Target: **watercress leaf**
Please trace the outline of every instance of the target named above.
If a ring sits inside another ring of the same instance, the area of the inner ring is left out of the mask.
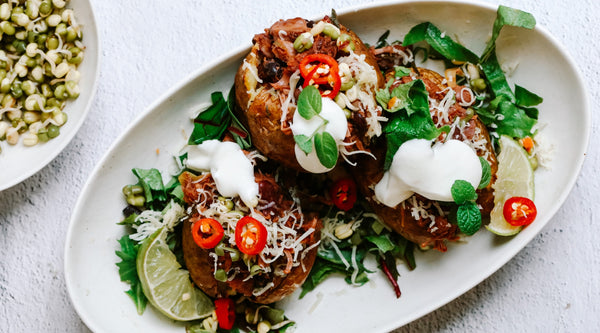
[[[480,229],[482,220],[481,217],[481,213],[475,202],[468,201],[458,207],[457,214],[457,223],[460,231],[467,235],[472,235]]]
[[[162,210],[167,202],[167,195],[163,183],[161,173],[156,169],[143,169],[135,168],[131,170],[139,180],[139,184],[143,187],[146,200],[146,205],[153,210]]]
[[[320,162],[324,167],[329,168],[333,168],[337,162],[338,155],[338,151],[337,144],[335,140],[330,133],[326,132],[322,132],[314,134],[314,140],[315,150],[318,158]]]
[[[204,111],[200,112],[194,120],[194,129],[187,143],[194,146],[207,140],[216,139],[220,139],[231,122],[231,118],[228,105],[221,92],[215,92],[211,94],[212,105]]]
[[[518,85],[515,85],[515,92],[516,104],[523,107],[528,107],[537,105],[543,102],[543,98],[528,90]]]
[[[516,9],[500,5],[497,10],[497,15],[493,27],[492,35],[486,46],[486,47],[481,57],[484,60],[488,58],[495,47],[495,42],[503,27],[507,25],[531,29],[535,28],[536,21],[533,15],[529,13]]]
[[[472,52],[463,46],[455,42],[448,36],[442,33],[436,26],[429,22],[424,22],[412,28],[406,36],[404,37],[403,46],[411,45],[423,41],[427,42],[432,48],[445,58],[452,61],[466,61],[474,63],[478,63],[479,58]]]
[[[496,55],[493,50],[485,61],[481,63],[481,67],[488,81],[493,93],[495,97],[503,96],[509,100],[514,102],[514,97],[513,93],[499,64]]]
[[[525,111],[519,108],[512,102],[505,101],[501,102],[496,113],[502,115],[501,120],[497,122],[498,128],[497,126],[496,132],[500,135],[507,135],[513,137],[522,138],[531,135],[532,127],[536,124],[536,120],[528,116]]]
[[[147,303],[147,299],[142,290],[141,284],[137,272],[136,259],[139,246],[136,242],[130,239],[128,235],[123,235],[118,241],[122,249],[114,252],[121,260],[120,262],[116,263],[121,281],[129,283],[131,286],[130,290],[126,291],[126,292],[134,302],[139,315],[143,313]]]
[[[491,180],[491,168],[489,163],[485,158],[481,157],[479,157],[482,168],[482,175],[480,183],[478,187],[478,189],[482,189],[488,186]]]
[[[321,96],[317,88],[311,85],[310,85],[303,89],[298,98],[297,105],[297,112],[304,118],[308,120],[314,116],[320,113],[322,108],[322,101]]]
[[[311,153],[313,148],[312,138],[308,136],[301,134],[297,135],[294,135],[294,139],[296,143],[303,152],[307,154]]]
[[[395,245],[390,239],[387,234],[383,234],[379,235],[368,235],[363,238],[375,245],[381,252],[385,253],[394,249]]]
[[[477,200],[477,194],[472,184],[464,180],[456,180],[453,184],[451,188],[451,192],[453,199],[456,204],[461,205],[467,202],[471,202]]]

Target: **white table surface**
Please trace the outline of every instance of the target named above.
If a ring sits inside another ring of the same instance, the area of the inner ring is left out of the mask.
[[[73,206],[91,170],[126,126],[160,95],[201,66],[244,43],[249,45],[252,37],[277,19],[299,16],[310,17],[327,14],[332,7],[341,8],[366,2],[362,0],[322,1],[270,1],[128,0],[122,1],[92,0],[101,41],[101,72],[97,93],[89,116],[74,139],[58,157],[38,173],[21,183],[0,193],[0,332],[89,332],[72,307],[65,286],[63,262],[65,236]],[[595,208],[600,207],[600,176],[594,166],[600,157],[594,138],[598,131],[597,118],[593,116],[591,143],[583,169],[576,185],[562,208],[537,237],[506,265],[486,280],[446,306],[394,332],[457,332],[470,331],[493,332],[525,331],[546,332],[585,332],[600,331],[600,244],[597,239],[600,229]],[[600,13],[600,2],[593,0],[568,1],[560,0],[487,0],[486,2],[519,8],[534,14],[539,24],[543,25],[563,43],[577,63],[588,85],[593,115],[599,110],[600,28],[597,17]]]

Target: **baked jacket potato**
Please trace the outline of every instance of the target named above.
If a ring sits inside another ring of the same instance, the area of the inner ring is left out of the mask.
[[[191,207],[188,218],[184,222],[182,234],[182,244],[185,263],[195,284],[211,297],[224,297],[236,294],[245,296],[255,303],[267,304],[275,302],[290,294],[304,282],[315,260],[320,236],[321,222],[316,215],[308,214],[304,215],[291,198],[285,193],[272,176],[257,172],[254,177],[259,186],[259,205],[253,209],[254,214],[237,199],[231,199],[229,208],[223,208],[224,198],[220,197],[213,179],[209,173],[198,176],[185,172],[179,178],[184,194],[184,199]],[[266,247],[258,255],[245,255],[239,252],[239,259],[228,249],[224,250],[224,255],[218,256],[215,249],[203,249],[195,243],[192,233],[192,223],[199,218],[208,217],[217,219],[223,226],[225,233],[222,243],[237,252],[234,234],[235,224],[243,215],[251,215],[268,227],[268,238]],[[223,270],[227,276],[224,281],[222,276],[220,281],[215,278],[215,270]]]
[[[352,113],[348,120],[348,129],[345,140],[347,151],[368,150],[371,140],[381,134],[380,118],[381,108],[377,105],[374,95],[375,90],[383,85],[383,78],[373,55],[356,34],[341,25],[335,28],[339,30],[339,37],[333,38],[322,31],[324,26],[333,27],[330,17],[325,17],[322,21],[314,22],[299,18],[278,21],[262,33],[254,36],[251,50],[238,69],[235,79],[235,92],[237,104],[236,114],[249,131],[254,145],[265,156],[282,164],[300,171],[304,171],[295,158],[294,149],[295,142],[290,127],[296,107],[296,101],[304,82],[299,70],[299,63],[309,54],[323,54],[333,57],[338,63],[342,85],[341,90],[336,99],[339,105],[344,105]],[[294,47],[294,43],[299,36],[307,33],[311,35],[312,43],[310,47],[299,53]]]
[[[380,138],[372,150],[377,159],[361,157],[356,168],[351,169],[359,187],[376,214],[390,227],[404,237],[424,248],[432,247],[441,251],[446,251],[445,240],[457,240],[457,225],[448,222],[448,213],[438,203],[416,194],[395,207],[388,207],[377,201],[373,188],[383,178],[386,147],[385,139]],[[492,177],[489,185],[483,189],[477,190],[478,195],[477,204],[481,206],[481,215],[489,215],[494,205],[492,184],[495,180],[498,166],[497,161],[487,129],[477,116],[470,114],[461,104],[465,105],[466,99],[474,98],[473,93],[461,86],[448,87],[446,79],[436,72],[422,68],[412,69],[412,74],[399,78],[394,77],[394,69],[386,73],[386,79],[395,81],[390,85],[390,90],[402,83],[406,83],[415,79],[420,79],[424,82],[430,98],[430,111],[434,123],[438,128],[460,122],[461,126],[455,126],[450,132],[451,138],[463,141],[473,147],[478,156],[484,157],[490,164]],[[437,108],[432,107],[432,103],[440,104],[451,88],[456,94],[456,101],[441,114]]]

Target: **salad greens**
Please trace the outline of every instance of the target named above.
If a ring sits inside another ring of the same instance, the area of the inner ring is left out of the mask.
[[[132,299],[136,306],[137,312],[141,315],[144,311],[148,302],[146,297],[143,292],[140,280],[137,272],[136,259],[140,244],[129,238],[129,235],[125,235],[118,240],[121,246],[121,251],[116,251],[116,255],[123,260],[116,264],[119,269],[119,273],[121,281],[129,283],[131,287],[126,292]]]
[[[455,42],[448,36],[441,32],[436,26],[429,22],[424,22],[412,28],[405,37],[402,46],[408,46],[419,42],[424,41],[428,44],[443,57],[451,61],[462,61],[475,63],[478,62],[478,57],[472,52],[460,44]]]

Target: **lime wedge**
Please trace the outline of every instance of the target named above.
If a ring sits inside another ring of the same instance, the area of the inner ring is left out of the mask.
[[[534,200],[534,171],[525,150],[514,140],[507,136],[501,136],[499,140],[500,150],[498,157],[498,169],[496,182],[491,186],[494,190],[494,207],[490,214],[490,222],[486,227],[488,230],[497,235],[504,236],[511,236],[517,234],[522,228],[522,226],[512,226],[504,219],[503,212],[504,202],[511,197],[520,196]]]
[[[166,228],[161,228],[143,242],[137,255],[136,262],[138,273],[144,293],[153,306],[169,318],[180,321],[189,321],[206,317],[211,314],[214,309],[213,302],[202,291],[195,287],[191,281],[187,270],[182,269],[175,256],[169,248],[166,241],[167,233]]]

